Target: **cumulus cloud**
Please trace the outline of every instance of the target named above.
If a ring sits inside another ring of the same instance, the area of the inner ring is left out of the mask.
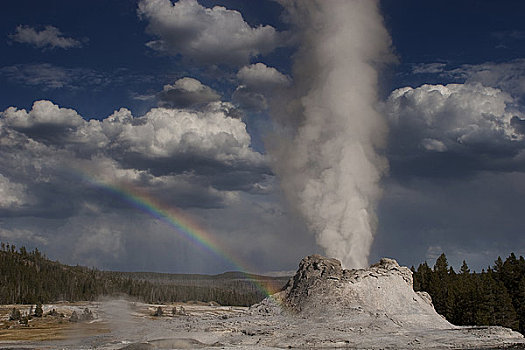
[[[152,49],[175,55],[179,55],[199,63],[223,64],[228,65],[240,65],[248,62],[251,57],[270,52],[280,44],[280,35],[272,26],[262,26],[252,27],[244,21],[241,13],[218,6],[211,8],[202,7],[196,0],[181,0],[173,4],[170,0],[140,0],[138,8],[138,12],[140,16],[148,21],[147,31],[159,38],[146,44]]]
[[[199,160],[206,161],[213,161],[233,166],[239,163],[261,164],[263,160],[262,155],[252,150],[250,146],[251,139],[246,130],[246,125],[239,119],[227,116],[220,108],[213,108],[204,112],[174,109],[156,108],[139,118],[133,118],[128,111],[119,111],[102,122],[100,131],[107,136],[111,134],[109,148],[121,151],[122,147],[130,154],[145,160],[163,159],[181,157],[186,161],[191,161],[197,164]],[[175,170],[177,166],[184,166],[173,159],[174,163],[171,170]]]
[[[245,125],[240,119],[228,116],[223,103],[208,106],[207,110],[197,111],[177,109],[154,108],[141,117],[134,117],[128,109],[121,109],[105,119],[85,121],[75,110],[60,107],[49,101],[36,101],[30,111],[10,107],[1,113],[0,124],[2,128],[2,167],[0,171],[5,177],[3,185],[10,194],[16,188],[7,181],[16,178],[40,186],[41,178],[51,181],[62,175],[56,169],[71,167],[90,170],[105,182],[130,182],[140,185],[146,185],[153,189],[180,191],[180,198],[187,199],[178,203],[187,206],[197,205],[208,206],[206,201],[209,197],[212,206],[220,205],[227,196],[226,191],[255,189],[258,182],[265,182],[269,173],[263,156],[251,148],[251,140]],[[236,181],[227,181],[232,176],[236,176]],[[190,200],[192,192],[198,200]]]
[[[242,84],[251,88],[262,90],[272,89],[278,86],[287,86],[291,84],[291,79],[280,72],[275,68],[266,66],[263,62],[242,67],[237,74],[237,77]]]
[[[0,173],[0,207],[4,208],[13,207],[18,207],[23,205],[28,202],[29,197],[26,191],[26,187],[22,184],[16,183],[11,181]]]
[[[163,90],[157,96],[160,107],[177,108],[182,108],[197,107],[214,101],[218,101],[220,97],[218,93],[209,87],[203,84],[198,80],[190,77],[186,77],[177,80],[174,84],[170,84],[164,85]]]
[[[46,26],[43,30],[39,31],[36,29],[29,26],[18,25],[15,33],[8,36],[15,42],[28,44],[37,48],[44,49],[52,49],[57,48],[68,49],[82,46],[81,42],[71,37],[65,37],[59,29],[53,26]]]
[[[266,66],[263,62],[245,66],[240,69],[237,74],[237,78],[241,84],[237,87],[232,96],[232,100],[243,108],[249,110],[259,111],[268,109],[268,99],[274,96],[291,84],[291,79],[274,68]]]
[[[451,84],[447,85],[424,85],[417,88],[403,88],[393,91],[386,104],[391,126],[391,152],[398,157],[424,156],[425,152],[447,152],[471,158],[485,159],[516,156],[523,147],[523,135],[520,129],[516,127],[518,111],[512,108],[514,100],[510,95],[498,89],[484,86],[480,84]]]
[[[25,109],[19,110],[14,107],[10,107],[3,112],[3,116],[7,125],[15,128],[24,129],[43,126],[46,125],[58,125],[66,127],[78,127],[85,121],[75,110],[66,108],[61,108],[50,101],[42,100],[34,103],[32,108],[28,113]]]
[[[412,73],[417,74],[434,74],[446,80],[470,84],[474,84],[479,83],[487,87],[491,87],[500,89],[514,96],[523,98],[525,95],[525,59],[520,58],[511,61],[498,63],[492,62],[487,62],[479,64],[465,64],[458,66],[454,66],[444,63],[426,63],[416,64],[412,66]]]
[[[25,109],[19,110],[14,107],[10,107],[2,113],[4,125],[8,126],[15,130],[20,131],[33,139],[48,143],[59,143],[64,142],[63,138],[70,138],[71,131],[76,129],[82,125],[85,121],[76,111],[66,108],[61,108],[49,101],[41,100],[43,101],[37,101],[33,104],[33,108],[28,113]]]

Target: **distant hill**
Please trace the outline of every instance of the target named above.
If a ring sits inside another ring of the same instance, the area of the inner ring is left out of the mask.
[[[292,276],[278,276],[278,277],[253,274],[236,271],[229,272],[214,275],[202,274],[176,274],[152,272],[122,272],[123,275],[136,279],[155,280],[171,280],[177,281],[194,280],[278,280],[287,281]]]
[[[288,277],[271,277],[248,274],[240,272],[228,272],[217,275],[156,273],[152,272],[126,272],[102,271],[81,266],[71,266],[47,259],[38,249],[29,252],[23,247],[17,250],[15,246],[2,244],[0,251],[0,303],[5,304],[48,302],[63,300],[73,301],[86,300],[94,300],[105,295],[125,295],[138,300],[151,303],[199,301],[204,302],[216,302],[222,305],[231,305],[248,306],[259,302],[267,295],[267,291],[276,292],[286,284]]]

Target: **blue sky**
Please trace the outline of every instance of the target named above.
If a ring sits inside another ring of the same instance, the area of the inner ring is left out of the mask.
[[[159,0],[19,1],[2,4],[0,27],[0,194],[0,240],[40,249],[55,259],[109,269],[215,273],[234,268],[226,261],[186,242],[168,227],[117,198],[93,189],[69,171],[76,168],[109,185],[125,184],[141,189],[165,204],[180,208],[229,248],[230,253],[260,272],[293,270],[301,257],[330,250],[316,232],[319,222],[304,217],[309,209],[289,196],[287,166],[272,145],[292,141],[304,123],[279,119],[294,108],[302,91],[313,91],[300,68],[322,64],[305,53],[310,17],[292,13],[289,1],[185,1],[189,12],[170,13],[155,6],[173,6],[173,2]],[[380,169],[379,195],[370,205],[378,219],[368,261],[390,255],[406,266],[432,260],[443,251],[457,267],[463,258],[479,271],[499,255],[523,254],[521,209],[525,204],[524,168],[525,24],[522,19],[525,3],[514,1],[449,1],[381,0],[377,4],[384,23],[359,12],[357,18],[385,29],[391,39],[389,64],[377,66],[377,99],[372,102],[388,132],[376,154],[389,165]],[[347,22],[343,13],[340,25],[358,34],[360,22],[350,11]],[[323,19],[318,32],[335,24]],[[339,46],[352,48],[343,35]],[[322,76],[323,69],[310,72],[313,77]],[[356,34],[356,42],[367,42]]]

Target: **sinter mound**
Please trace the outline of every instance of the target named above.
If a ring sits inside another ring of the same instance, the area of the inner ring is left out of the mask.
[[[434,310],[430,296],[424,292],[414,292],[413,288],[412,273],[407,267],[402,267],[393,259],[384,258],[367,269],[343,269],[339,260],[318,255],[311,255],[302,260],[296,273],[289,281],[283,291],[272,297],[281,302],[287,312],[308,318],[317,318],[322,319],[340,317],[353,320],[359,324],[373,324],[377,327],[394,328],[400,327],[407,328],[451,329],[456,328]]]

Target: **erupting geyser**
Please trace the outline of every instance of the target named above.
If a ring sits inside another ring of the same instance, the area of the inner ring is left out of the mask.
[[[377,152],[385,145],[387,129],[384,119],[377,111],[378,70],[383,64],[395,60],[390,50],[391,40],[379,11],[378,1],[366,0],[315,1],[283,0],[290,21],[294,27],[299,48],[294,58],[294,84],[281,111],[273,111],[273,116],[286,130],[269,149],[274,158],[275,170],[280,177],[282,186],[289,201],[304,216],[309,227],[316,235],[317,241],[325,250],[328,255],[340,259],[345,267],[358,268],[367,266],[369,252],[376,225],[375,207],[381,195],[380,180],[388,168],[387,160]]]

